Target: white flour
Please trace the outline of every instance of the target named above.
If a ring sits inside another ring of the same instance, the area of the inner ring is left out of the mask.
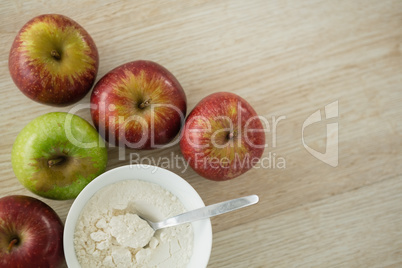
[[[185,212],[184,206],[175,196],[158,185],[144,181],[134,180],[128,180],[113,184],[102,189],[92,197],[81,213],[80,217],[75,230],[74,244],[77,257],[82,267],[95,267],[158,267],[162,268],[181,267],[186,267],[192,254],[193,232],[190,224],[185,224],[156,231],[155,234],[146,222],[139,218],[138,214],[156,221]]]

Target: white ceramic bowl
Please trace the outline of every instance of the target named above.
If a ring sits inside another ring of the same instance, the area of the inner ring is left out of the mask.
[[[146,165],[128,165],[113,169],[102,174],[87,185],[78,196],[73,203],[67,216],[64,231],[64,252],[68,267],[81,267],[76,256],[74,246],[74,235],[75,227],[81,212],[84,207],[93,195],[102,188],[117,182],[125,180],[141,180],[155,183],[166,189],[179,198],[187,210],[191,210],[205,206],[201,198],[191,185],[179,176],[167,170],[158,167]],[[205,268],[208,263],[211,251],[212,243],[212,231],[210,219],[198,221],[192,223],[194,236],[193,253],[188,266],[190,268]]]

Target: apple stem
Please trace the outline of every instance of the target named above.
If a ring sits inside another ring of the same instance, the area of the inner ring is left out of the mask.
[[[143,102],[139,105],[139,108],[143,109],[144,108],[150,105],[152,103],[150,103],[152,99],[151,98]]]
[[[229,140],[233,140],[237,135],[237,131],[235,130],[231,131],[230,131],[227,136],[228,141]]]
[[[18,238],[13,238],[10,242],[8,248],[8,252],[11,252],[12,248],[17,244],[18,244],[19,241]]]
[[[50,168],[64,161],[66,159],[62,157],[57,158],[48,160],[48,164],[49,168]]]
[[[52,50],[51,52],[51,56],[57,60],[60,60],[61,58],[60,54],[55,50]]]

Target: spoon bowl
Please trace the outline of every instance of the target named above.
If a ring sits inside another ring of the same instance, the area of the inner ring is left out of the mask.
[[[67,216],[64,231],[63,241],[66,260],[68,267],[81,267],[75,252],[74,239],[75,227],[82,210],[93,195],[104,187],[125,180],[141,180],[157,184],[169,191],[179,199],[187,211],[193,210],[204,206],[202,199],[190,184],[175,173],[159,167],[140,164],[142,165],[127,165],[110,170],[102,174],[88,184],[74,201]],[[212,246],[212,231],[210,219],[205,219],[191,223],[194,235],[193,240],[193,253],[188,264],[187,268],[207,268]]]

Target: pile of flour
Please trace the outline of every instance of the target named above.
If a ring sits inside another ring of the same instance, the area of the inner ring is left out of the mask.
[[[190,223],[159,230],[154,233],[152,228],[137,215],[141,215],[154,221],[158,221],[185,212],[185,208],[178,198],[158,185],[140,180],[128,180],[113,184],[102,189],[93,196],[82,211],[75,230],[74,243],[76,254],[82,268],[89,267],[158,267],[162,268],[181,267],[186,267],[192,254],[193,232]]]

